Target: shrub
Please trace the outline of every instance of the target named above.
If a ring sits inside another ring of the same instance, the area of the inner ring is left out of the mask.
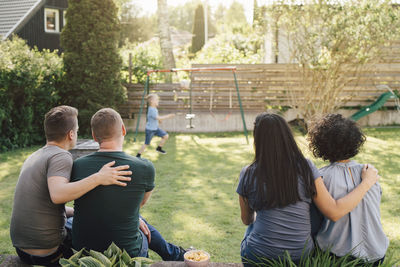
[[[125,90],[121,85],[120,76],[121,66],[122,62],[118,52],[118,43],[120,26],[117,15],[117,8],[112,0],[69,0],[66,18],[68,22],[63,29],[61,36],[61,44],[64,50],[64,65],[65,73],[64,87],[60,94],[64,103],[75,107],[79,109],[79,119],[80,128],[84,134],[90,133],[90,117],[99,109],[105,107],[117,108],[117,105],[125,100]]]
[[[302,256],[297,266],[291,258],[287,250],[282,258],[273,260],[274,259],[268,259],[260,258],[257,260],[263,263],[256,263],[249,260],[249,263],[256,267],[297,267],[312,267],[316,266],[337,267],[354,266],[373,267],[375,263],[366,262],[359,258],[352,257],[351,253],[348,253],[342,257],[336,257],[331,254],[329,250],[323,251],[317,247],[316,247],[311,256]],[[384,267],[389,267],[394,266],[399,261],[393,260],[392,255],[386,255],[384,263],[378,265]]]
[[[12,40],[7,40],[0,43],[0,151],[4,151],[8,150],[42,143],[45,139],[43,127],[44,114],[51,108],[56,105],[59,98],[58,91],[63,75],[61,58],[54,52],[45,51],[40,52],[36,49],[30,49],[24,40],[14,36]]]
[[[246,27],[247,31],[240,28],[236,29],[231,33],[225,33],[217,35],[216,37],[212,39],[197,53],[196,57],[193,61],[197,63],[237,63],[250,64],[261,63],[263,59],[262,43],[263,41],[261,36],[252,31],[251,27]]]
[[[128,82],[129,54],[130,52],[132,55],[132,83],[140,83],[145,84],[147,75],[147,70],[152,69],[161,69],[163,65],[160,47],[158,41],[153,39],[144,43],[136,44],[127,44],[121,49],[121,53],[123,60],[124,64],[123,69],[123,77],[125,82]],[[162,76],[158,74],[153,74],[151,78],[152,82],[159,82],[163,81]]]
[[[62,267],[79,266],[88,266],[111,267],[123,266],[130,267],[145,267],[149,266],[153,261],[147,258],[139,257],[131,258],[127,252],[117,247],[113,242],[109,247],[103,254],[99,252],[92,250],[91,249],[88,253],[84,248],[78,252],[74,252],[76,253],[68,259],[60,259],[60,264]]]

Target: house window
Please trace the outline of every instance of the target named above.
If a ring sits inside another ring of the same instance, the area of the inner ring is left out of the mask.
[[[51,9],[45,8],[45,22],[44,20],[45,26],[45,32],[59,32],[59,11],[56,9]]]

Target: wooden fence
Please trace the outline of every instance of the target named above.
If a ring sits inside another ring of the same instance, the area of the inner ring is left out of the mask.
[[[300,86],[301,75],[294,65],[289,64],[197,64],[191,67],[218,67],[235,66],[242,104],[245,111],[262,111],[269,107],[290,106],[290,98],[294,93],[302,98],[302,90]],[[387,49],[387,54],[382,63],[376,64],[361,74],[361,78],[356,82],[350,83],[345,87],[342,95],[344,106],[349,107],[358,107],[370,104],[386,91],[377,89],[376,85],[385,84],[395,90],[400,90],[400,42]],[[192,92],[192,106],[193,112],[223,112],[238,111],[239,107],[234,80],[233,71],[202,71],[200,72],[192,72],[190,76]],[[156,92],[161,98],[160,111],[165,112],[182,112],[187,113],[189,109],[189,90],[182,88],[178,82],[170,84],[150,84],[150,92]],[[128,101],[120,107],[121,114],[125,117],[131,117],[133,113],[138,113],[144,86],[139,84],[128,84]],[[395,107],[395,100],[389,100],[385,106]],[[350,77],[355,73],[348,70],[345,74]],[[346,101],[347,97],[352,96],[350,101]]]

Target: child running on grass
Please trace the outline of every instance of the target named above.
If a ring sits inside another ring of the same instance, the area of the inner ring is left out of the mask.
[[[373,262],[373,266],[378,266],[384,259],[389,243],[388,239],[383,231],[380,218],[380,204],[382,191],[379,183],[375,183],[360,202],[352,211],[335,222],[324,217],[320,230],[315,238],[319,247],[324,250],[330,249],[331,253],[338,257],[344,256],[348,253],[351,253],[353,257],[362,259],[367,262]],[[330,161],[330,165],[324,167],[320,169],[325,186],[334,199],[338,199],[347,194],[360,184],[362,180],[361,175],[363,165],[350,159],[358,154],[360,148],[366,139],[361,130],[354,121],[343,117],[339,114],[329,114],[314,124],[309,131],[310,148],[315,156]]]
[[[159,96],[156,94],[150,94],[147,96],[148,106],[147,121],[145,131],[145,143],[140,149],[136,156],[141,158],[141,155],[145,150],[150,143],[154,135],[158,136],[162,138],[156,150],[158,152],[162,154],[166,154],[166,151],[162,149],[163,146],[169,137],[169,135],[163,130],[159,128],[159,123],[166,119],[171,118],[175,116],[175,114],[170,114],[162,116],[159,116],[157,108],[159,104]]]

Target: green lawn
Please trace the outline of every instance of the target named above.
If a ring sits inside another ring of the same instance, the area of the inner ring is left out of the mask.
[[[208,251],[212,256],[212,261],[223,262],[240,262],[239,254],[240,244],[246,227],[241,223],[237,196],[235,192],[238,181],[238,175],[242,167],[250,162],[253,156],[252,144],[247,145],[245,139],[241,133],[224,133],[222,134],[172,134],[165,147],[168,155],[160,155],[154,151],[157,139],[154,139],[152,144],[143,155],[153,161],[156,168],[156,187],[151,198],[148,203],[142,210],[142,215],[162,233],[167,240],[185,247],[191,246]],[[391,242],[389,252],[393,254],[395,258],[400,259],[400,163],[400,128],[366,128],[365,132],[368,138],[363,150],[357,158],[358,162],[370,162],[378,168],[382,177],[381,183],[383,190],[383,195],[381,207],[384,230]],[[9,220],[11,212],[13,192],[23,160],[38,147],[26,149],[0,154],[0,254],[9,253],[14,253],[9,236]],[[129,153],[135,155],[144,139],[143,135],[139,136],[139,143],[133,143],[133,135],[129,134],[126,141],[125,150]],[[296,139],[306,155],[313,158],[307,148],[307,143],[304,137],[296,134]],[[323,161],[314,160],[318,167],[323,166]],[[151,254],[152,258],[159,259],[155,254]]]

